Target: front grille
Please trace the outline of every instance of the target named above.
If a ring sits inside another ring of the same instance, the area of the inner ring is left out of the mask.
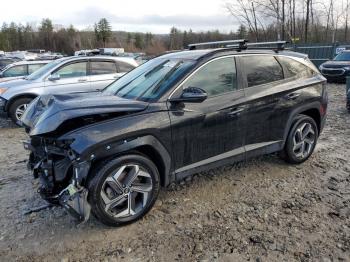
[[[339,76],[344,74],[345,70],[343,69],[322,69],[322,74],[326,75],[335,76]]]

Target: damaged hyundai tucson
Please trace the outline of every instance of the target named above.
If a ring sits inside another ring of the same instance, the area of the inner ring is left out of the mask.
[[[308,159],[314,150],[318,137],[324,125],[327,105],[327,96],[324,78],[305,56],[293,52],[261,50],[238,50],[234,48],[190,50],[162,55],[147,62],[123,76],[98,94],[47,95],[36,98],[28,107],[21,120],[31,139],[23,144],[30,152],[29,167],[35,177],[41,180],[39,194],[50,203],[63,206],[72,215],[80,221],[86,221],[92,212],[103,224],[115,226],[135,221],[145,215],[153,206],[161,188],[195,173],[258,155],[277,152],[288,162],[298,164]]]

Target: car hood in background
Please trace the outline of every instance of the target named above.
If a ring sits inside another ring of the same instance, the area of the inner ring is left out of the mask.
[[[118,113],[123,114],[141,111],[147,108],[148,103],[134,100],[124,99],[113,95],[109,95],[101,93],[95,93],[87,94],[52,95],[46,95],[36,98],[28,107],[21,120],[23,126],[25,126],[30,135],[38,135],[48,133],[55,131],[65,122],[69,120],[76,120],[76,123],[72,122],[71,125],[77,124],[82,118],[87,118],[100,117],[100,119],[104,119],[109,116],[116,116]]]
[[[322,64],[323,67],[326,68],[342,68],[348,66],[350,66],[350,61],[339,61],[332,60],[328,61]]]

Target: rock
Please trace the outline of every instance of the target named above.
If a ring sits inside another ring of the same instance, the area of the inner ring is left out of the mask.
[[[61,261],[62,262],[68,262],[69,260],[69,259],[65,257],[66,258],[62,258]]]
[[[288,214],[292,214],[292,210],[288,208],[284,210],[284,213],[290,215]]]
[[[213,214],[216,218],[220,218],[222,215],[220,211],[216,210],[216,212],[215,210]]]
[[[197,243],[195,246],[195,250],[196,252],[200,252],[200,254],[203,250],[204,249],[202,243]]]
[[[262,243],[262,238],[258,235],[254,235],[249,238],[249,239],[252,243],[257,244]]]
[[[244,223],[244,219],[241,217],[239,215],[237,219],[239,223]]]
[[[157,207],[161,207],[163,203],[161,200],[156,200],[155,205],[153,206]]]
[[[161,235],[165,233],[163,230],[157,230],[156,233],[157,235]]]

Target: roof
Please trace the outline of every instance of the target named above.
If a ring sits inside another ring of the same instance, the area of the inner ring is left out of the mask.
[[[135,64],[136,62],[134,58],[130,57],[126,57],[110,56],[97,55],[91,56],[87,56],[83,55],[85,56],[72,56],[60,58],[52,61],[59,61],[76,60],[93,59],[107,59],[111,60],[129,62],[127,63]]]

